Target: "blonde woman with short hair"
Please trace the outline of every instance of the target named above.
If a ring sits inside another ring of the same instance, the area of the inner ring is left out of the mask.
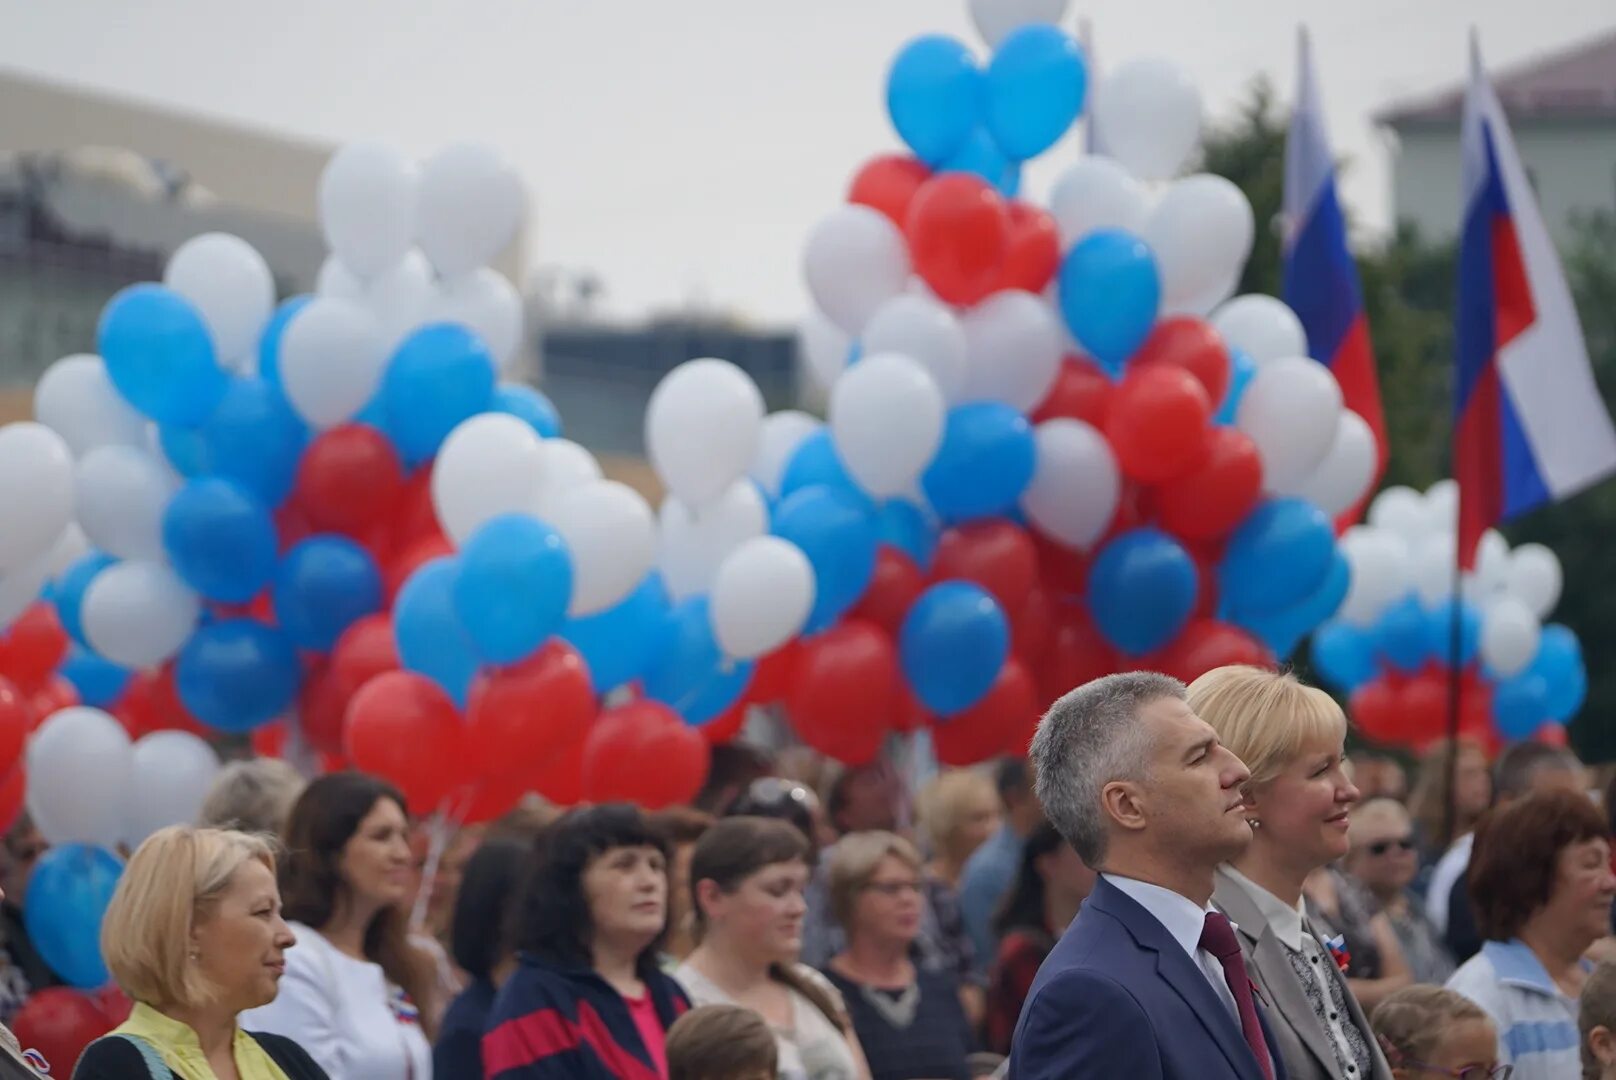
[[[89,1045],[73,1072],[74,1080],[125,1080],[146,1076],[184,1080],[323,1080],[327,1074],[292,1040],[278,1036],[246,1033],[238,1022],[239,1013],[274,1000],[294,937],[282,916],[273,853],[264,838],[238,832],[177,826],[157,831],[140,846],[126,867],[102,924],[101,949],[114,980],[135,1003],[129,1019],[108,1036]]]
[[[999,798],[993,780],[977,769],[956,769],[943,772],[923,788],[917,798],[918,817],[933,854],[928,870],[952,889],[958,888],[965,864],[972,854],[997,831],[1000,823]]]

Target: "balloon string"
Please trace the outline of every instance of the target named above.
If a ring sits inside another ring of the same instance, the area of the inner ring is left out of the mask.
[[[421,875],[421,879],[412,907],[409,924],[412,931],[419,931],[424,925],[436,875],[452,834],[457,831],[469,809],[475,793],[469,790],[463,799],[457,800],[452,794],[444,797],[429,819],[427,825],[429,844]]]

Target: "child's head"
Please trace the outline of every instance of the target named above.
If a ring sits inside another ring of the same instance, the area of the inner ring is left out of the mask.
[[[1374,1011],[1370,1023],[1397,1080],[1410,1080],[1444,1070],[1465,1080],[1484,1080],[1497,1065],[1498,1039],[1495,1026],[1478,1005],[1456,993],[1430,984],[1407,987],[1387,997]]]
[[[1606,961],[1599,964],[1585,984],[1581,994],[1579,1023],[1584,1080],[1602,1080],[1606,1077],[1616,1077],[1616,962]]]
[[[730,1005],[710,1005],[696,1008],[685,1014],[669,1029],[666,1046],[670,1080],[774,1080],[777,1069],[777,1045],[773,1034],[761,1016],[750,1010]]]

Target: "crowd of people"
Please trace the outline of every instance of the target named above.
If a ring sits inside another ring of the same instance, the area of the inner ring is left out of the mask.
[[[163,829],[132,853],[102,927],[102,956],[133,1008],[127,1020],[54,1075],[232,1080],[538,1080],[552,1078],[871,1080],[962,1078],[1141,1075],[1352,1080],[1428,1077],[1616,1080],[1616,949],[1609,799],[1571,751],[1530,742],[1507,748],[1494,763],[1472,742],[1430,747],[1409,784],[1401,761],[1383,754],[1347,754],[1348,721],[1331,697],[1286,675],[1224,667],[1188,686],[1147,673],[1108,677],[1069,693],[1045,718],[1029,757],[943,772],[912,794],[888,763],[844,770],[796,753],[777,759],[742,744],[720,748],[696,804],[649,813],[625,804],[559,809],[531,800],[495,822],[433,837],[388,783],[351,771],[306,781],[283,762],[263,758],[227,766],[196,825]],[[43,843],[24,817],[0,845],[0,1021],[56,979],[31,948],[19,908]],[[38,1056],[0,1036],[0,1077],[37,1076]]]

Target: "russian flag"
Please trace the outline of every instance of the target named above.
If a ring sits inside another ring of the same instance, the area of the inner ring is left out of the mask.
[[[1378,450],[1375,480],[1383,473],[1388,453],[1379,384],[1356,266],[1347,244],[1346,227],[1335,183],[1335,172],[1306,29],[1299,31],[1297,96],[1287,138],[1283,205],[1285,229],[1282,289],[1284,301],[1295,311],[1306,331],[1309,355],[1330,368],[1341,387],[1345,406],[1359,415],[1374,433]],[[1362,505],[1347,512],[1339,524],[1351,524],[1361,516]]]
[[[1474,35],[1471,44],[1471,76],[1463,114],[1461,139],[1465,208],[1461,239],[1456,340],[1454,471],[1460,487],[1459,556],[1461,568],[1472,569],[1477,542],[1488,527],[1542,504],[1566,498],[1616,471],[1616,434],[1593,377],[1581,328],[1569,289],[1500,104],[1487,79]]]

